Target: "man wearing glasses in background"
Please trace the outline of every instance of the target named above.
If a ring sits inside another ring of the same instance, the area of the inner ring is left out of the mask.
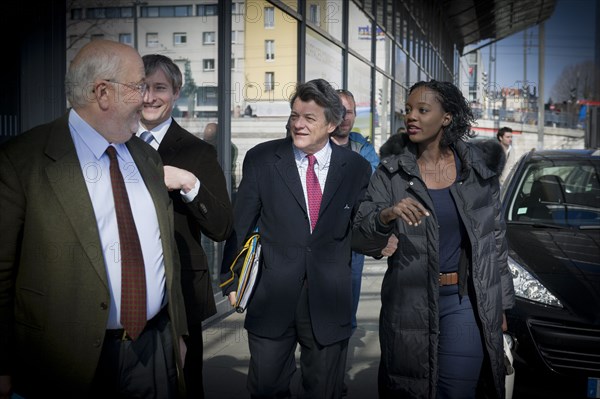
[[[379,158],[374,147],[362,134],[352,131],[356,117],[356,106],[353,94],[349,90],[338,89],[337,92],[346,111],[344,118],[339,128],[331,136],[332,141],[338,145],[349,149],[359,154],[371,164],[372,172],[374,172],[379,163]],[[352,289],[353,301],[352,328],[353,332],[357,326],[357,322],[356,315],[360,296],[362,273],[365,259],[364,255],[352,251]]]
[[[373,145],[360,133],[352,131],[356,117],[356,104],[352,92],[342,89],[338,89],[337,92],[345,109],[345,114],[342,122],[339,127],[331,136],[332,141],[339,146],[344,147],[357,153],[367,160],[370,164],[373,173],[379,164],[379,158]],[[365,255],[352,251],[351,263],[352,277],[352,333],[357,329],[357,312],[360,296],[362,278],[362,274],[364,266]],[[388,245],[382,252],[382,255],[387,256],[391,255],[395,251],[397,244],[397,240],[395,236],[391,234]],[[344,381],[343,392],[344,396],[347,395],[347,386]]]

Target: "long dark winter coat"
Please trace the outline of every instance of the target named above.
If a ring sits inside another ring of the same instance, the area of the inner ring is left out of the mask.
[[[420,175],[416,160],[416,146],[404,135],[393,135],[381,149],[381,163],[371,180],[366,197],[354,219],[353,234],[353,249],[371,256],[378,256],[392,232],[399,238],[397,251],[388,259],[388,268],[383,281],[381,294],[380,337],[382,370],[386,370],[381,380],[388,388],[399,391],[402,397],[421,398],[436,398],[439,324],[438,303],[439,287],[438,246],[438,223],[432,201]],[[462,259],[459,280],[461,294],[466,296],[468,281],[472,282],[479,321],[483,334],[484,349],[486,353],[484,367],[493,378],[487,385],[498,398],[504,398],[505,371],[503,362],[502,311],[514,305],[514,290],[507,263],[507,250],[505,238],[505,225],[500,214],[498,173],[487,166],[495,164],[500,170],[503,165],[502,156],[497,153],[492,144],[485,149],[488,156],[487,164],[482,150],[474,145],[460,141],[453,146],[463,165],[456,182],[450,189],[468,234],[469,243]],[[379,222],[379,212],[406,197],[411,197],[422,203],[431,213],[420,226],[409,226],[399,218],[388,227]]]

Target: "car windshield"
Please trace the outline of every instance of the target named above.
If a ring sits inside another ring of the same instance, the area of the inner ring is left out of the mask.
[[[534,162],[527,165],[520,176],[513,176],[518,179],[516,188],[508,202],[508,222],[523,223],[582,228],[600,228],[600,160],[596,159],[554,160],[545,159],[539,162]]]

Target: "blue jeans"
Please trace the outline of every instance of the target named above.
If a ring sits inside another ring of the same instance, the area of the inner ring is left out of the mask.
[[[438,352],[438,366],[439,370],[437,398],[475,398],[477,385],[484,357],[484,352],[481,334],[475,318],[474,311],[468,296],[459,298],[458,291],[458,285],[440,286],[439,295],[439,306],[440,330]]]
[[[363,254],[357,253],[353,251],[351,260],[352,282],[352,295],[353,299],[352,318],[352,330],[354,331],[357,326],[357,321],[356,317],[360,296],[362,275],[364,264],[365,257]]]

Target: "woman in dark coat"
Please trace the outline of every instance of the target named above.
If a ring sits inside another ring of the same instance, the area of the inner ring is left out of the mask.
[[[407,133],[393,136],[381,149],[381,163],[371,180],[367,195],[354,220],[353,248],[368,255],[379,256],[393,233],[398,239],[397,249],[388,260],[388,269],[384,277],[381,295],[380,334],[381,356],[379,375],[379,397],[446,398],[504,397],[503,331],[506,327],[504,311],[514,305],[514,291],[508,266],[504,223],[500,213],[498,173],[487,166],[483,151],[465,140],[473,135],[470,130],[473,116],[468,104],[458,89],[451,82],[418,82],[410,89],[405,118]]]

